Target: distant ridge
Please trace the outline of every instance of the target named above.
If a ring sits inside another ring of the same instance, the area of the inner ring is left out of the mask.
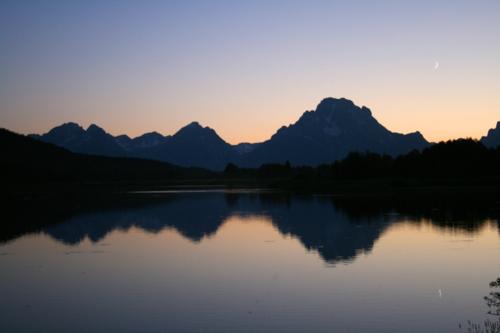
[[[90,125],[86,130],[76,123],[70,122],[53,128],[48,133],[41,135],[31,135],[32,138],[36,138],[48,143],[51,143],[62,147],[77,153],[110,156],[126,156],[124,149],[119,145],[116,138],[106,132],[101,128],[94,124]]]
[[[42,135],[33,134],[28,136],[39,140],[57,145],[77,153],[105,156],[120,157],[136,157],[162,161],[185,167],[195,166],[211,169],[223,169],[226,164],[236,158],[237,154],[233,147],[220,138],[214,130],[208,127],[202,127],[198,122],[193,122],[182,128],[172,136],[164,136],[156,132],[150,132],[134,138],[129,137],[125,135],[113,136],[94,124],[90,125],[86,130],[76,123],[69,122],[54,128],[47,133]]]
[[[139,182],[144,183],[151,182],[156,184],[159,180],[167,182],[173,180],[203,178],[211,177],[212,172],[196,168],[183,168],[164,162],[132,158],[99,156],[75,153],[50,143],[41,141],[0,128],[0,148],[3,153],[3,157],[0,161],[0,178],[3,185],[10,184],[16,186],[20,184],[26,184],[35,185],[40,183],[67,184],[118,184]],[[88,132],[104,137],[101,131],[96,127],[92,127],[85,131],[74,124],[66,124],[51,132],[51,138],[64,132],[69,137],[75,133]]]
[[[283,163],[287,161],[295,165],[316,165],[332,162],[343,158],[351,152],[371,152],[396,156],[415,150],[422,150],[431,144],[418,132],[403,134],[392,132],[379,123],[368,108],[356,106],[352,101],[344,98],[337,99],[329,97],[322,100],[314,110],[305,112],[295,123],[282,127],[267,141],[260,143],[244,143],[232,145],[223,140],[212,128],[204,127],[197,122],[190,123],[172,135],[166,136],[156,132],[150,132],[134,138],[125,135],[113,136],[94,124],[85,129],[75,123],[67,123],[56,127],[42,135],[31,135],[31,137],[63,147],[74,152],[107,156],[138,157],[162,161],[185,167],[201,167],[220,171],[229,163],[247,167],[255,167],[265,163]],[[492,147],[499,145],[500,123],[480,140],[486,145]]]

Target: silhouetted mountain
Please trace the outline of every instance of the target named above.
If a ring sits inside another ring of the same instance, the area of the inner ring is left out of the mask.
[[[184,127],[172,136],[163,136],[157,132],[148,133],[133,139],[125,135],[114,137],[94,125],[85,130],[76,124],[70,123],[59,126],[44,135],[32,135],[40,140],[56,144],[75,152],[98,155],[139,157],[163,161],[182,166],[194,166],[222,170],[230,161],[239,165],[256,167],[266,163],[282,163],[289,161],[295,165],[315,165],[332,162],[343,158],[353,151],[367,151],[395,156],[416,149],[422,149],[430,145],[419,132],[404,135],[390,131],[377,122],[368,108],[356,106],[351,100],[327,98],[320,103],[315,111],[306,111],[295,124],[279,129],[269,140],[262,143],[243,143],[233,146],[224,141],[214,130],[194,122]]]
[[[426,148],[429,144],[418,131],[407,135],[391,132],[377,122],[368,108],[355,106],[351,100],[343,99],[325,98],[318,106],[315,111],[306,111],[297,122],[289,126],[280,128],[271,138],[243,157],[243,165],[256,167],[264,163],[283,163],[288,161],[295,165],[315,165],[332,162],[343,158],[353,151],[365,151],[393,155],[403,154],[415,149]]]
[[[212,129],[208,127],[203,127],[197,122],[193,122],[182,128],[171,137],[167,137],[165,141],[157,145],[155,145],[141,151],[136,151],[137,156],[146,157],[166,161],[182,166],[196,166],[218,170],[222,170],[228,162],[233,161],[236,157],[236,153],[232,146],[219,137],[217,133]]]
[[[186,167],[195,166],[222,170],[226,164],[236,158],[237,152],[231,145],[222,140],[214,130],[208,127],[202,127],[198,122],[193,122],[182,128],[174,136],[163,136],[156,132],[147,133],[135,138],[131,138],[125,135],[114,137],[95,125],[91,125],[86,131],[76,123],[67,123],[57,127],[45,134],[30,136],[42,141],[58,145],[74,152],[96,155],[144,158],[162,161]]]
[[[500,146],[500,121],[496,123],[496,128],[491,129],[489,130],[487,135],[481,138],[481,141],[485,146],[493,148]]]
[[[236,145],[233,146],[235,150],[239,155],[243,155],[251,152],[257,148],[260,144],[261,143],[248,143],[244,142],[246,143],[240,143]]]
[[[183,178],[210,177],[211,173],[200,169],[178,167],[164,162],[131,158],[105,157],[74,153],[60,147],[25,136],[14,133],[4,129],[0,129],[0,151],[2,151],[2,158],[0,162],[0,176],[3,185],[10,184],[33,184],[51,182],[97,182],[101,183],[124,182],[131,184],[135,182],[150,181],[160,182],[174,179],[178,180]],[[68,124],[51,132],[51,136],[70,133],[82,133],[75,124]],[[86,132],[93,137],[100,137],[105,140],[107,134],[96,126],[91,126]]]
[[[85,131],[82,127],[75,123],[66,123],[54,128],[47,133],[42,135],[32,135],[32,137],[50,143],[57,145],[77,153],[108,156],[126,156],[126,151],[118,144],[113,136],[107,133],[101,128],[94,124],[90,125]]]
[[[131,138],[126,135],[122,135],[115,137],[116,142],[126,151],[133,154],[137,151],[144,149],[150,148],[161,144],[167,141],[169,137],[165,137],[157,132],[150,132],[134,138]]]

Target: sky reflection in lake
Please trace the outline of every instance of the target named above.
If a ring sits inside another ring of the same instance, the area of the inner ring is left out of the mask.
[[[500,275],[500,236],[496,218],[469,208],[464,215],[448,209],[439,214],[436,207],[376,204],[379,209],[328,197],[302,197],[252,193],[173,193],[158,196],[142,205],[89,210],[64,217],[57,223],[13,236],[3,235],[4,242],[0,246],[0,295],[0,332],[48,331],[53,332],[166,332],[345,332],[361,331],[380,332],[457,332],[460,321],[485,319],[487,310],[482,297],[489,293],[488,283]]]

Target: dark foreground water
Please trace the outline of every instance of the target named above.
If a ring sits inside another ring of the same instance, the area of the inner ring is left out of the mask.
[[[1,235],[0,250],[0,332],[369,332],[465,332],[467,319],[479,322],[491,317],[484,299],[492,290],[488,284],[500,276],[500,235],[497,219],[498,201],[469,205],[468,201],[412,200],[368,198],[363,199],[307,196],[238,191],[214,192],[135,194],[141,203],[101,204],[93,208],[82,208],[62,214],[48,214],[50,207],[38,206],[8,217],[17,225],[28,219],[47,219],[31,228],[4,228]]]

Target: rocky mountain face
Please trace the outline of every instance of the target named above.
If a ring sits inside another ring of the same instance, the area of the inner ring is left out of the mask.
[[[306,111],[297,122],[289,126],[280,128],[271,138],[243,157],[243,164],[249,166],[257,166],[261,164],[270,162],[281,163],[288,161],[295,165],[315,165],[323,163],[329,163],[344,157],[349,153],[355,151],[369,151],[393,156],[406,153],[414,149],[422,149],[430,145],[419,132],[411,133],[406,135],[392,132],[383,127],[372,115],[371,111],[365,107],[357,107],[351,100],[343,99],[325,98],[317,107],[315,111]]]
[[[138,157],[159,160],[183,166],[193,166],[221,170],[230,162],[247,167],[256,167],[266,163],[283,163],[287,161],[295,165],[317,165],[323,163],[329,163],[342,158],[352,151],[369,151],[393,156],[406,153],[414,149],[422,149],[430,145],[419,132],[404,134],[391,132],[379,123],[368,108],[356,106],[352,101],[345,99],[325,98],[314,111],[306,111],[296,123],[281,128],[267,141],[260,143],[243,143],[236,145],[231,145],[223,140],[214,130],[194,122],[182,128],[172,136],[164,136],[155,132],[147,133],[135,138],[131,138],[125,135],[113,136],[97,126],[92,124],[87,130],[74,123],[63,124],[42,135],[32,135],[32,137],[61,146],[75,152],[109,156],[121,156]]]

